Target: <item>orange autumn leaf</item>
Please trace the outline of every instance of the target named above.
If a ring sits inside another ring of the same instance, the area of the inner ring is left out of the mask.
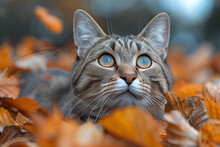
[[[111,134],[117,137],[128,141],[141,146],[146,146],[157,147],[162,146],[160,142],[159,127],[158,129],[157,122],[152,118],[153,117],[139,108],[133,107],[126,107],[128,108],[119,109],[112,113],[111,115],[104,118],[99,121],[100,124]]]
[[[50,14],[49,14],[47,9],[41,6],[37,6],[35,9],[35,14],[40,22],[49,30],[54,33],[57,34],[61,33],[63,29],[63,25],[61,20],[55,16],[54,16]]]
[[[19,112],[18,113],[16,117],[16,122],[21,126],[22,126],[26,123],[28,122],[28,118],[27,118],[24,116]]]
[[[10,70],[11,71],[13,69],[14,65],[13,60],[11,56],[12,55],[11,52],[11,46],[7,43],[5,43],[1,46],[0,51],[0,72],[3,71],[8,67],[10,67],[9,71]]]
[[[63,117],[60,112],[57,111],[57,109],[54,109],[53,114],[49,117],[44,117],[40,115],[36,115],[33,117],[35,124],[34,122],[36,129],[36,133],[38,137],[37,140],[38,145],[42,147],[54,146],[67,147],[65,146],[90,147],[125,147],[130,146],[132,147],[131,144],[114,138],[112,136],[105,134],[102,128],[98,127],[94,124],[92,122],[88,122],[81,125],[74,120],[63,120]]]
[[[199,132],[199,146],[207,146],[211,147],[220,146],[220,121],[218,120],[211,120],[211,121],[202,127]]]
[[[220,120],[220,106],[216,104],[216,103],[207,98],[203,98],[205,99],[205,106],[207,110],[207,113],[210,119],[216,119]]]
[[[37,103],[37,102],[29,98],[24,98],[14,99],[16,100],[5,98],[1,98],[2,102],[2,104],[0,104],[6,108],[13,108],[13,110],[16,109],[22,113],[23,114],[29,117],[40,108]]]
[[[0,108],[0,127],[8,126],[17,125],[19,125],[15,122],[17,121],[14,121],[8,111],[1,107]]]
[[[180,81],[176,83],[175,84],[172,90],[172,93],[174,93],[178,95],[180,97],[181,101],[187,97],[196,96],[203,97],[202,92],[202,87],[201,85],[191,84],[193,83],[188,83],[184,81]]]
[[[0,97],[9,97],[14,99],[18,97],[20,91],[18,79],[14,76],[8,76],[10,77],[4,76],[1,78],[0,79]]]

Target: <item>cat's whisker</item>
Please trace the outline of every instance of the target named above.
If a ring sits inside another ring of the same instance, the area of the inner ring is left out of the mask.
[[[83,98],[77,101],[78,102],[74,104],[71,108],[66,115],[66,118],[69,117],[70,114],[77,105],[86,99],[88,98],[86,97],[84,98]],[[74,97],[71,102],[72,102],[76,99]],[[64,107],[63,107],[64,109],[66,108]]]
[[[151,101],[153,105],[157,104],[158,105],[162,105],[163,106],[164,105],[162,100],[164,99],[158,98],[147,93],[145,94],[151,98]]]
[[[87,118],[87,121],[91,119],[90,118],[93,112],[98,106],[102,101],[101,99],[100,101],[99,101],[94,105],[89,114]]]
[[[102,96],[97,97],[102,99],[98,101],[95,105],[95,107],[94,105],[90,112],[87,119],[88,121],[90,119],[91,115],[96,108],[98,108],[98,105],[107,98],[108,98],[107,95],[106,96],[105,94],[106,98],[101,98]]]
[[[80,103],[86,100],[87,99],[89,98],[85,96],[79,100],[77,99],[83,95],[85,94],[83,93],[80,94],[71,99],[68,103],[72,102],[76,100],[78,100],[71,108],[68,112],[66,116],[67,117],[68,117],[75,107]],[[91,95],[98,95],[102,92],[101,91],[96,93],[94,92],[95,93]],[[63,107],[64,109],[66,108],[64,107]]]
[[[158,95],[162,97],[164,97],[164,95],[160,93],[155,90],[152,89],[151,91],[152,91]]]
[[[103,108],[107,102],[111,97],[107,97],[107,99],[105,100],[103,100],[103,102],[99,111],[96,117],[95,122],[97,122],[97,118],[98,119],[101,112]]]

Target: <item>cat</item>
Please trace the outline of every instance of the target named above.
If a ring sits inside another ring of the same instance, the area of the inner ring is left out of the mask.
[[[42,71],[33,73],[29,73],[23,77],[20,81],[28,81],[21,84],[21,92],[20,97],[30,97],[38,101],[39,105],[50,111],[51,105],[50,101],[55,101],[66,117],[74,116],[83,121],[92,120],[96,121],[101,118],[108,115],[116,109],[128,106],[137,106],[142,108],[153,115],[156,119],[161,120],[165,112],[166,99],[162,94],[169,92],[173,84],[172,75],[166,62],[170,32],[170,23],[169,16],[165,13],[161,13],[154,17],[138,35],[120,36],[115,34],[111,35],[105,34],[92,17],[86,12],[82,10],[77,10],[74,15],[73,28],[74,40],[77,51],[77,58],[73,66],[72,73],[66,73],[62,71],[54,69],[46,71]],[[53,79],[41,79],[46,75],[53,75]]]
[[[130,106],[137,106],[142,108],[153,115],[157,119],[162,119],[165,112],[166,99],[162,94],[169,92],[173,84],[171,72],[166,62],[170,32],[170,23],[169,16],[165,13],[161,13],[154,17],[144,29],[137,35],[124,36],[114,35],[106,35],[103,31],[91,16],[86,12],[82,10],[77,10],[74,15],[73,28],[74,40],[77,51],[77,59],[73,66],[71,77],[72,92],[73,96],[64,101],[62,111],[67,115],[74,114],[82,120],[85,121],[91,119],[96,121],[101,118],[109,114],[115,109]]]

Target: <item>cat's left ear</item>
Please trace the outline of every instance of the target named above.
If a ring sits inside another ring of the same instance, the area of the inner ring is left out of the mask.
[[[156,50],[157,54],[158,53],[162,60],[165,60],[167,56],[167,48],[169,43],[170,31],[170,21],[169,17],[167,13],[160,13],[151,20],[148,24],[141,32],[141,33],[137,36],[143,38],[149,44],[152,49]]]
[[[103,31],[95,21],[88,13],[80,9],[75,12],[73,23],[73,32],[74,42],[77,48],[77,53],[79,57],[83,57],[90,48],[95,45],[96,42],[103,37],[107,35],[103,32]]]

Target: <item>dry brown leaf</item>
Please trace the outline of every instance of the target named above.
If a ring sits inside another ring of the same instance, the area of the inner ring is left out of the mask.
[[[50,14],[49,14],[47,9],[41,6],[37,6],[35,9],[35,14],[40,22],[49,30],[54,33],[57,34],[61,33],[63,29],[63,25],[61,20],[55,16],[54,16]]]
[[[215,103],[209,99],[205,98],[200,98],[202,97],[193,96],[195,97],[190,97],[186,98],[184,102],[183,101],[184,112],[186,117],[188,118],[190,114],[198,108],[201,103],[205,103],[204,104],[207,110],[207,115],[208,115],[210,119],[218,119],[219,121],[220,117],[220,107]]]
[[[141,146],[149,146],[153,147],[153,146],[157,147],[162,146],[160,142],[160,138],[159,129],[157,125],[157,122],[148,114],[139,108],[133,107],[126,107],[128,108],[119,109],[114,112],[109,116],[100,120],[99,123],[111,134],[117,137],[128,141]]]
[[[199,146],[206,147],[206,146],[209,147],[215,147],[220,146],[220,121],[218,120],[210,120],[210,122],[203,126],[199,131]]]
[[[0,97],[9,97],[14,99],[18,97],[20,91],[18,79],[14,76],[11,76],[7,77],[6,75],[1,78],[3,79],[0,79]]]
[[[217,78],[219,79],[209,81],[204,84],[203,88],[203,92],[204,96],[208,98],[214,102],[218,104],[220,104],[220,78]]]
[[[21,98],[13,100],[14,99],[0,98],[2,102],[1,105],[3,107],[7,109],[9,109],[17,112],[18,111],[25,115],[26,116],[30,117],[34,112],[37,112],[40,107],[38,106],[37,102],[29,98]]]
[[[198,132],[191,126],[189,124],[186,120],[181,114],[180,112],[176,111],[171,111],[170,113],[165,115],[164,118],[165,120],[168,124],[167,130],[167,134],[168,140],[167,138],[168,144],[170,144],[172,146],[197,146],[198,138]]]
[[[183,103],[184,107],[186,108],[184,112],[185,116],[186,114],[190,124],[191,125],[198,130],[199,129],[205,124],[209,121],[209,117],[207,113],[207,110],[205,106],[205,101],[202,99],[198,97],[189,97],[191,98],[186,98]]]
[[[19,111],[16,117],[16,122],[21,126],[22,126],[26,123],[31,121],[27,118],[28,117],[23,116]]]
[[[23,137],[19,137],[15,138],[11,140],[10,140],[7,142],[1,145],[1,147],[37,147],[37,144],[29,141],[27,138]]]
[[[0,63],[0,72],[3,71],[8,67],[10,67],[9,71],[9,73],[12,69],[13,71],[14,65],[11,55],[12,55],[11,50],[11,46],[7,43],[5,43],[1,46],[0,51],[0,60],[1,58]]]
[[[181,112],[183,114],[184,112],[182,102],[179,97],[175,94],[171,93],[165,93],[164,95],[167,100],[167,103],[165,107],[165,112],[169,112],[173,110],[177,110]]]
[[[1,107],[0,108],[0,127],[10,126],[17,125],[18,125],[16,121],[14,121],[8,111]]]
[[[173,110],[177,110],[181,112],[184,117],[188,119],[190,124],[191,125],[195,128],[198,129],[202,127],[209,119],[209,117],[207,113],[207,110],[205,106],[205,100],[204,98],[196,97],[189,97],[185,98],[182,102],[180,99],[176,94],[170,93],[169,93],[164,94],[164,95],[168,101],[166,106],[165,109],[166,112],[169,112]]]
[[[9,141],[18,137],[24,137],[28,139],[30,141],[34,141],[34,137],[32,133],[21,130],[19,127],[13,126],[8,126],[4,127],[4,128],[1,134],[0,135],[0,145]]]

